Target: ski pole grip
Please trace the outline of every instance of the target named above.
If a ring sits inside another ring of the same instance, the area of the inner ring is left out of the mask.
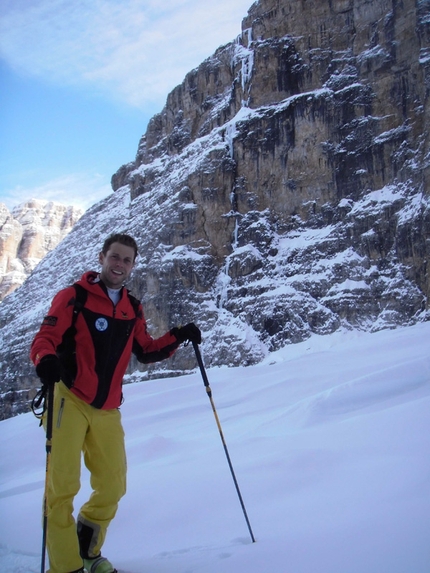
[[[194,341],[192,343],[193,345],[197,360],[200,369],[204,384],[208,389],[209,386],[209,381],[204,367],[202,358],[198,344]]]

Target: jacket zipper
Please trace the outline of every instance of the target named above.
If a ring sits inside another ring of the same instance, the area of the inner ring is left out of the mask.
[[[116,306],[114,302],[109,298],[111,301],[113,309],[112,310],[112,319],[113,317],[112,328],[110,330],[106,352],[106,355],[109,356],[112,345],[113,338],[114,334],[114,322],[116,315]],[[106,373],[108,366],[107,362],[105,360],[102,374],[103,386],[104,386],[106,379]],[[110,392],[110,384],[107,392],[103,392],[103,401],[102,405],[96,407],[101,408],[105,403],[109,396]],[[99,394],[99,388],[97,391],[97,397]]]

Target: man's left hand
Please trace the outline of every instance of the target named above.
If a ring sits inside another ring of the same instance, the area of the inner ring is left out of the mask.
[[[190,323],[182,327],[176,327],[171,330],[171,332],[177,339],[181,343],[186,341],[190,341],[194,343],[201,344],[201,331],[194,323]]]

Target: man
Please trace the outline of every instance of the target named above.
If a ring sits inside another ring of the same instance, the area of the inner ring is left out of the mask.
[[[44,386],[55,385],[52,449],[47,490],[47,548],[50,564],[49,573],[83,573],[84,569],[90,573],[116,573],[114,567],[101,553],[108,526],[117,511],[118,503],[126,489],[126,461],[123,430],[119,408],[122,400],[122,380],[132,353],[143,363],[153,362],[170,357],[181,343],[187,341],[201,342],[201,333],[193,323],[174,329],[155,340],[148,334],[141,304],[123,286],[134,266],[137,254],[137,245],[133,238],[124,234],[115,234],[106,239],[99,257],[101,272],[86,272],[78,283],[59,292],[54,298],[50,309],[33,341],[30,355]],[[80,459],[83,451],[85,464],[91,473],[92,495],[80,510],[76,525],[73,515],[73,500],[80,488]]]

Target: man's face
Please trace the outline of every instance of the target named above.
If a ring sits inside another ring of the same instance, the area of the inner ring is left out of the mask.
[[[134,261],[135,253],[132,247],[115,242],[110,247],[106,254],[100,253],[99,257],[99,261],[102,266],[100,274],[100,278],[108,288],[119,289],[128,278],[129,277],[134,266]]]

